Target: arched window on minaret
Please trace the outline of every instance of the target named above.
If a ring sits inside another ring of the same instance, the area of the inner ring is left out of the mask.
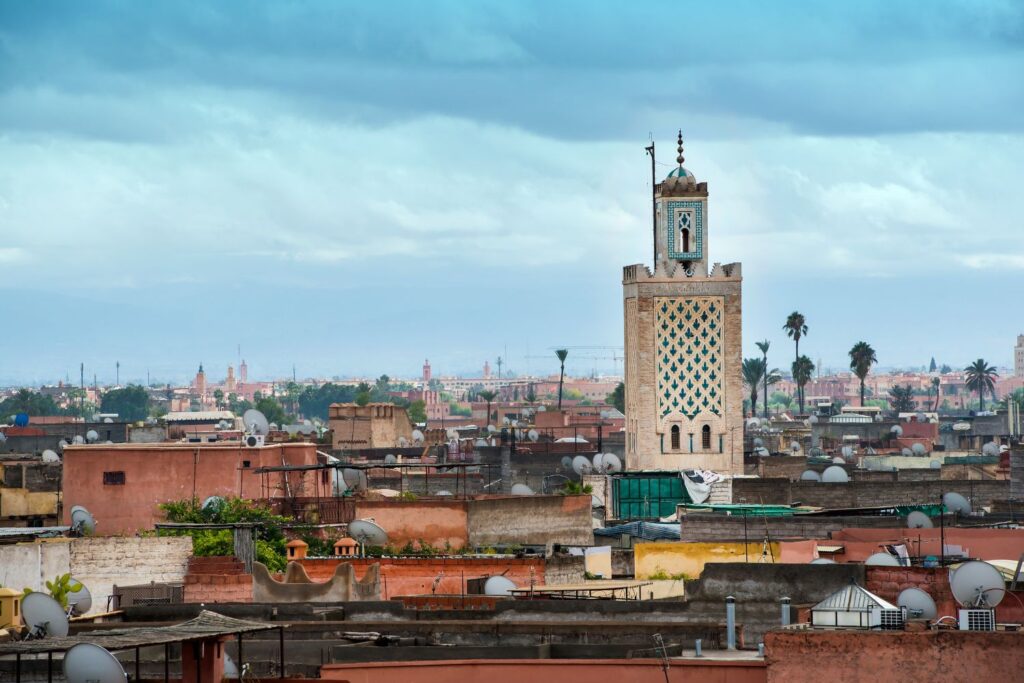
[[[711,446],[711,429],[709,425],[704,425],[702,428],[702,448],[705,450],[710,450]]]
[[[672,450],[680,450],[680,429],[678,425],[673,425],[671,429],[671,446]]]

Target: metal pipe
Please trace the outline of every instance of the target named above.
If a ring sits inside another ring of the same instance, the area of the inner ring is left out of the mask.
[[[735,611],[735,598],[729,595],[726,599],[727,642],[727,650],[736,650]]]
[[[788,596],[781,599],[781,626],[789,626],[791,622],[791,600]]]
[[[134,663],[135,673],[135,681],[140,681],[140,648],[136,646],[135,651]]]
[[[285,678],[285,665],[284,640],[283,627],[279,627],[279,656],[280,658],[279,675],[280,680]]]
[[[165,643],[164,662],[164,682],[169,683],[169,671],[170,649],[170,643]]]

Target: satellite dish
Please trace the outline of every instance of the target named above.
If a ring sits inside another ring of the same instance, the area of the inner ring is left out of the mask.
[[[923,456],[927,454],[927,449],[925,445],[921,443],[914,443],[911,448],[912,451],[915,456]]]
[[[831,483],[846,483],[849,481],[849,477],[846,471],[841,467],[837,465],[832,465],[824,470],[822,474],[822,482]]]
[[[590,461],[585,456],[580,455],[573,457],[572,467],[576,473],[581,475],[590,473],[592,467]]]
[[[922,422],[922,423],[926,421],[927,417],[924,412],[920,412],[915,415],[918,422]]]
[[[206,498],[202,503],[201,508],[204,512],[207,511],[212,513],[217,511],[224,506],[225,500],[223,497],[214,495]]]
[[[539,434],[536,429],[532,429],[526,434],[531,442],[536,442],[539,438]]]
[[[919,529],[933,528],[934,525],[930,517],[926,513],[916,510],[909,513],[907,517],[907,524],[908,528]]]
[[[603,461],[604,453],[596,453],[593,457],[592,462],[592,466],[595,472],[603,472]]]
[[[113,419],[109,417],[107,417],[103,419],[103,423],[107,424],[111,424],[113,423]]]
[[[970,503],[965,497],[958,493],[954,492],[949,492],[944,494],[942,499],[945,506],[949,511],[965,515],[969,515],[972,510]]]
[[[72,531],[79,535],[90,535],[94,533],[96,524],[95,520],[89,511],[85,508],[81,506],[73,506],[71,510],[71,523]]]
[[[511,423],[509,417],[505,416],[502,419],[502,424],[505,426],[509,426]]]
[[[77,590],[72,591],[67,594],[67,600],[70,614],[77,616],[82,616],[88,612],[92,605],[92,598],[90,592],[83,582],[72,577],[71,582],[79,586]]]
[[[573,465],[573,461],[572,457],[568,456],[564,456],[561,460],[561,464],[564,469],[570,469]]]
[[[372,521],[368,520],[354,520],[348,524],[348,535],[363,545],[382,546],[386,544],[388,539],[386,531],[381,527]]]
[[[346,468],[342,471],[342,475],[348,489],[365,491],[368,487],[368,483],[367,476],[364,470],[350,468]]]
[[[80,435],[75,435],[73,438],[73,443],[77,445],[80,445],[85,443],[85,438]]]
[[[6,442],[7,438],[5,433],[4,432],[0,432],[0,443]]]
[[[902,436],[904,430],[899,425],[895,425],[891,427],[890,432],[897,437]]]
[[[517,588],[516,584],[504,576],[496,575],[488,578],[484,585],[484,594],[494,596],[509,596],[511,591]]]
[[[246,431],[256,435],[261,435],[265,436],[269,434],[270,426],[265,416],[261,411],[254,409],[247,409],[243,415],[243,421]]]
[[[806,470],[801,473],[800,480],[803,481],[812,481],[817,482],[821,481],[821,475],[817,472],[813,470]]]
[[[534,491],[528,486],[524,484],[516,484],[512,486],[510,491],[512,495],[523,496],[529,496],[534,495]]]
[[[618,456],[613,453],[605,453],[603,459],[604,471],[610,474],[622,471],[622,463]]]
[[[930,463],[930,469],[940,469],[941,467],[941,462],[937,460],[932,460]]]
[[[913,451],[909,448],[905,447],[901,449],[901,455],[905,457],[909,457],[913,456]]]
[[[422,443],[425,439],[423,432],[418,429],[414,429],[412,433],[412,438],[414,443]]]
[[[837,456],[832,458],[832,461],[834,464],[841,465],[846,463],[846,460],[842,457]]]
[[[487,441],[481,438],[479,438],[474,442],[474,446],[477,447],[487,447],[488,445]]]
[[[387,454],[384,459],[384,465],[393,465],[397,463],[397,457],[393,454]]]
[[[829,558],[824,558],[820,557],[811,561],[810,564],[815,565],[832,564],[836,564],[835,561]]]
[[[15,426],[22,427],[29,425],[29,414],[21,412],[13,416],[13,422]]]
[[[986,562],[976,560],[967,562],[957,568],[950,580],[950,586],[954,596],[958,603],[965,607],[995,607],[1001,602],[1005,594],[1005,583],[1002,575],[997,568]]]
[[[899,595],[896,602],[898,607],[905,608],[909,617],[918,619],[934,620],[937,616],[937,607],[934,601],[929,594],[918,588],[911,587],[903,590]]]
[[[841,452],[842,456],[846,459],[851,459],[854,454],[854,450],[852,446],[847,445],[842,447]]]
[[[67,616],[60,603],[48,595],[40,592],[31,592],[23,597],[21,602],[22,618],[25,625],[29,630],[29,638],[62,637],[67,636],[69,631],[69,625]]]
[[[313,421],[309,419],[304,419],[302,422],[303,425],[309,427],[313,427],[314,425]]]
[[[870,566],[901,566],[900,561],[892,555],[886,552],[876,552],[868,557],[865,561],[865,565]]]
[[[762,439],[760,438],[755,438],[753,441],[753,445],[755,448],[759,448],[763,447],[764,444]]]
[[[91,429],[87,431],[85,436],[87,441],[90,443],[94,443],[99,439],[99,435],[97,431]]]
[[[63,662],[64,673],[67,683],[125,683],[127,677],[121,664],[112,654],[102,647],[89,643],[80,643],[73,646],[66,651]]]
[[[494,425],[489,424],[488,423],[487,428],[488,433],[493,433],[497,432],[497,427]]]
[[[982,454],[989,456],[995,456],[999,455],[1000,450],[999,445],[991,441],[984,444],[982,448]]]
[[[59,462],[60,458],[58,454],[54,450],[47,449],[42,452],[42,461],[45,463],[52,463]]]
[[[801,450],[801,445],[796,441],[792,441],[790,445],[790,450],[795,453],[800,452]]]
[[[812,415],[808,418],[808,422],[813,425],[814,424],[818,423],[819,419],[817,415]]]
[[[765,447],[759,447],[754,449],[755,454],[759,456],[765,457],[770,456],[770,452]]]

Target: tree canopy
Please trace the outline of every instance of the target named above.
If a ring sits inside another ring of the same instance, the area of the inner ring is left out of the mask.
[[[19,413],[25,413],[31,416],[49,416],[62,414],[61,410],[50,396],[27,389],[21,389],[14,395],[0,402],[0,416],[4,419]]]
[[[149,416],[150,406],[150,397],[145,388],[139,385],[130,385],[120,389],[113,389],[104,393],[101,400],[100,410],[105,413],[116,413],[120,419],[131,422],[143,420]]]

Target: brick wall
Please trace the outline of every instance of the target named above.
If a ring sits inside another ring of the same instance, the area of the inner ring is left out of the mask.
[[[827,539],[834,532],[844,528],[905,528],[905,521],[898,518],[888,517],[819,516],[765,517],[749,516],[745,523],[742,516],[705,513],[688,513],[680,517],[680,532],[682,541],[739,541],[745,538],[749,541],[759,541],[765,534],[766,526],[769,536],[774,540],[797,539]]]
[[[249,603],[253,601],[253,576],[245,573],[242,563],[234,557],[194,557],[189,560],[188,573],[184,579],[184,600],[188,603]]]
[[[192,552],[192,539],[188,537],[92,537],[75,539],[70,544],[69,570],[72,575],[88,587],[93,597],[92,613],[106,610],[108,596],[112,594],[114,585],[135,585],[153,582],[162,583],[182,583],[185,577],[188,559]]]
[[[1006,499],[1009,495],[1009,480],[937,481],[853,481],[843,484],[833,484],[817,482],[790,481],[786,479],[734,479],[733,484],[733,503],[774,504],[789,504],[801,502],[807,505],[831,508],[865,507],[901,504],[936,503],[943,492],[957,491],[970,499],[975,507],[989,506],[994,499]]]
[[[565,545],[593,545],[593,534],[591,516],[592,498],[590,494],[577,496],[516,496],[504,498],[486,498],[469,501],[468,533],[470,545],[478,547],[518,544],[538,544],[557,543]]]
[[[865,566],[866,590],[895,604],[900,592],[907,588],[918,588],[929,594],[936,603],[939,616],[950,615],[956,616],[958,607],[949,586],[949,570],[945,569],[917,567],[895,567]]]

